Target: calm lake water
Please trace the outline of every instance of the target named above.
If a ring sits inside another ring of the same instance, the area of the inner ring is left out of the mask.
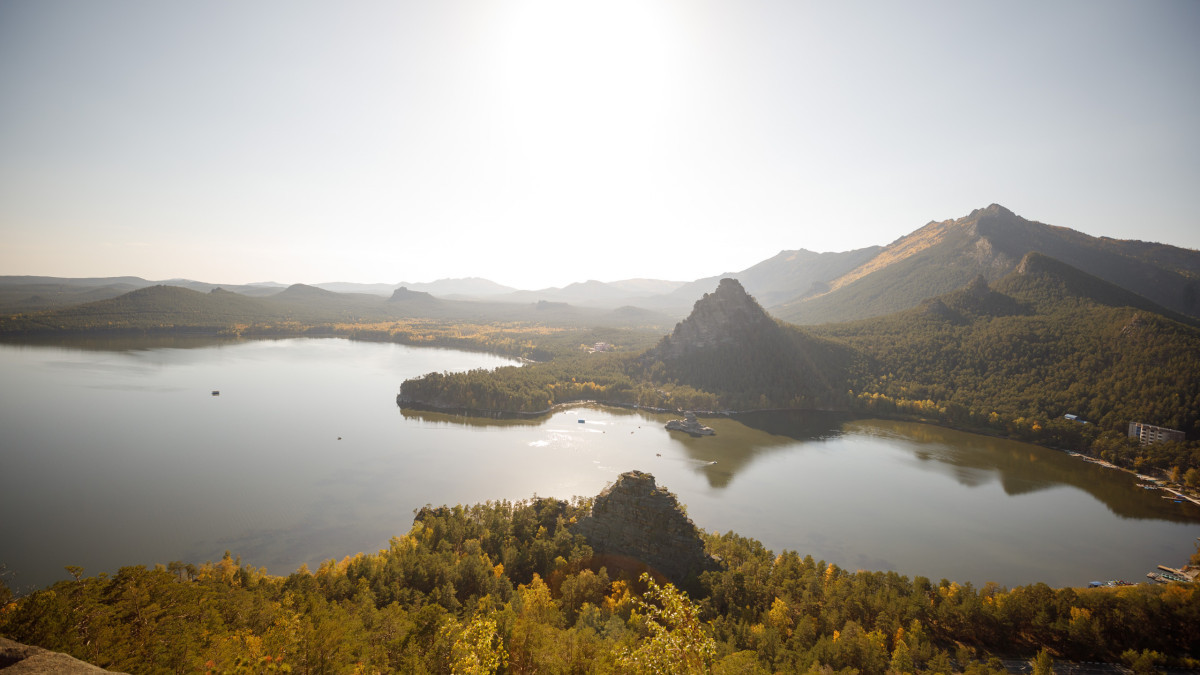
[[[1200,506],[1170,503],[1155,492],[1137,489],[1135,478],[1041,448],[918,424],[794,414],[707,420],[719,435],[697,439],[662,428],[671,416],[613,409],[578,407],[539,421],[486,421],[397,409],[395,398],[401,380],[427,372],[496,367],[509,361],[489,355],[335,339],[217,342],[202,340],[121,341],[52,346],[0,345],[0,563],[8,566],[8,585],[23,592],[67,577],[63,565],[83,565],[89,575],[128,565],[218,560],[226,549],[276,575],[354,553],[385,548],[390,537],[406,532],[419,506],[547,496],[594,495],[626,470],[643,469],[680,497],[698,527],[755,537],[774,550],[792,549],[852,569],[892,569],[904,574],[1010,586],[1041,581],[1060,587],[1116,578],[1140,581],[1158,564],[1183,565],[1200,535]]]

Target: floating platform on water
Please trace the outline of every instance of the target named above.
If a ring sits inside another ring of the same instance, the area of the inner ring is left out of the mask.
[[[695,414],[691,412],[687,412],[683,420],[674,419],[666,423],[665,428],[669,430],[683,431],[694,436],[698,436],[715,435],[715,431],[710,427],[702,425],[697,419]]]

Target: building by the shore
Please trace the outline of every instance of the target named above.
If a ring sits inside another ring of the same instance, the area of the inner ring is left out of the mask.
[[[1181,442],[1185,440],[1185,433],[1180,431],[1139,422],[1129,422],[1128,435],[1131,438],[1137,438],[1143,444],[1148,444],[1172,441],[1179,441]]]

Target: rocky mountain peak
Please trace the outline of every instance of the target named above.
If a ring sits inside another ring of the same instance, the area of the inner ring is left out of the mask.
[[[999,204],[994,203],[985,208],[973,210],[968,218],[977,218],[983,216],[993,216],[1016,217],[1015,213]]]
[[[763,330],[777,327],[775,322],[745,290],[738,280],[726,277],[720,281],[716,291],[706,294],[696,302],[690,315],[676,326],[672,334],[664,340],[663,348],[667,356],[684,354],[721,345],[744,343],[747,335],[758,334]]]

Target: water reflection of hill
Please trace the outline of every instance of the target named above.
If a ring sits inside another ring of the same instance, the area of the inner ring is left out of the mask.
[[[1133,475],[1086,462],[1062,452],[1020,442],[968,433],[919,423],[871,420],[848,423],[845,432],[895,440],[908,445],[921,468],[950,475],[962,484],[972,487],[983,485],[994,479],[998,480],[1005,493],[1014,496],[1064,486],[1080,489],[1106,505],[1109,510],[1122,518],[1163,520],[1188,523],[1200,521],[1200,507],[1176,504],[1161,498],[1163,492],[1138,489]]]
[[[845,417],[829,413],[801,411],[763,411],[737,414],[734,418],[705,419],[704,423],[715,428],[716,436],[692,437],[680,432],[672,432],[672,440],[683,447],[688,456],[700,463],[700,470],[713,488],[727,488],[736,474],[742,471],[756,459],[766,454],[796,447],[798,441],[810,441],[833,437],[840,434]]]
[[[1018,496],[1061,487],[1074,487],[1091,495],[1119,517],[1131,519],[1154,519],[1182,523],[1200,522],[1200,508],[1187,504],[1176,504],[1162,498],[1162,492],[1138,489],[1134,476],[1085,462],[1065,453],[1015,441],[990,437],[919,423],[881,420],[852,420],[834,413],[780,411],[745,413],[730,417],[703,418],[703,423],[714,428],[716,436],[694,437],[682,432],[665,432],[663,449],[673,446],[693,463],[712,489],[724,490],[756,460],[784,451],[800,451],[812,442],[855,443],[857,438],[878,440],[912,455],[915,468],[948,476],[964,486],[979,487],[997,480],[1006,495]],[[402,417],[445,426],[463,426],[481,429],[534,428],[549,423],[551,416],[533,419],[493,419],[454,414],[402,409]],[[604,414],[614,417],[640,416],[648,424],[660,426],[673,416],[605,406]]]
[[[18,339],[6,339],[0,340],[4,344],[13,346],[52,347],[85,351],[118,352],[157,349],[196,349],[242,343],[246,340],[235,337],[223,337],[204,334],[170,333],[168,334],[65,335],[43,336],[23,336]]]
[[[754,411],[737,414],[734,419],[749,427],[763,431],[773,435],[782,436],[803,441],[823,439],[837,436],[843,434],[843,425],[850,419],[844,414],[840,413],[816,411]]]
[[[427,411],[410,408],[400,408],[400,414],[407,420],[415,420],[427,423],[450,426],[454,425],[478,428],[533,427],[545,424],[549,417],[529,418],[489,418],[463,414]]]

